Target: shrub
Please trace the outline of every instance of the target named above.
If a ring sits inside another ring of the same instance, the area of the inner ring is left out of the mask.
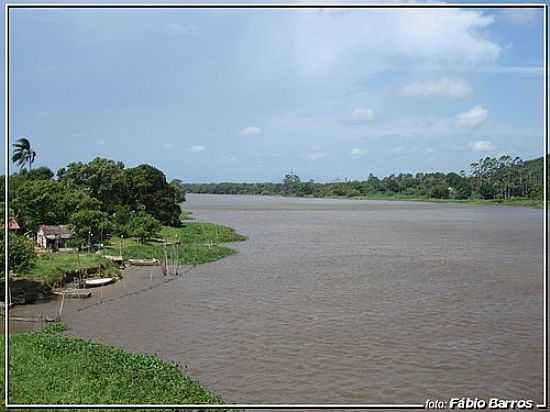
[[[142,243],[146,240],[157,236],[161,229],[161,225],[159,221],[152,216],[145,212],[141,211],[132,216],[129,223],[129,230],[130,236],[134,237],[139,238]]]
[[[27,237],[10,233],[9,236],[9,243],[8,260],[9,270],[17,272],[28,268],[32,265],[32,261],[35,255],[33,241],[27,238]],[[4,274],[5,258],[4,260],[5,250],[5,237],[4,230],[2,230],[0,240],[0,255],[1,253],[0,262],[1,266],[0,269],[0,273]]]

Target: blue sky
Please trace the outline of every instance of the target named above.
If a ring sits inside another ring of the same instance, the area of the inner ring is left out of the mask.
[[[370,172],[380,176],[402,172],[467,169],[469,164],[480,157],[508,154],[529,158],[543,155],[542,11],[533,9],[297,10],[119,10],[17,9],[11,14],[12,138],[29,137],[38,154],[36,164],[56,169],[76,160],[88,161],[99,155],[123,161],[128,167],[146,162],[161,168],[169,177],[191,182],[220,181],[277,181],[291,169],[306,180],[365,179]]]

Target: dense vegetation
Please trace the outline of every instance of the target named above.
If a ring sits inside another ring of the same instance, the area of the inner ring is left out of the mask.
[[[69,245],[84,248],[92,244],[106,241],[113,235],[139,238],[143,242],[158,235],[163,225],[179,226],[181,211],[179,203],[185,199],[182,181],[176,180],[168,183],[164,174],[159,170],[149,165],[142,165],[132,168],[125,168],[123,163],[101,158],[96,158],[88,163],[76,162],[58,170],[56,175],[47,167],[30,169],[36,155],[27,139],[22,139],[15,146],[13,160],[21,166],[20,172],[9,176],[10,215],[15,217],[21,228],[21,233],[34,234],[42,224],[51,225],[68,224],[72,227],[73,237]],[[17,250],[13,250],[14,259],[10,263],[10,267],[17,270],[28,269],[32,256],[23,246],[30,244],[22,238],[14,235],[12,243]],[[0,181],[0,200],[4,201],[4,177]]]
[[[132,354],[113,347],[62,335],[63,327],[58,323],[40,331],[11,335],[10,340],[10,402],[22,404],[193,404],[222,404],[220,397],[208,391],[198,383],[180,372],[176,364],[165,362],[153,356],[141,354]],[[0,382],[3,402],[4,374],[0,373]],[[0,370],[4,369],[4,356],[0,361]],[[4,338],[0,337],[1,343],[3,348]]]
[[[544,172],[543,167],[543,158],[526,161],[508,156],[497,158],[486,157],[470,165],[470,174],[464,171],[447,173],[441,172],[391,175],[381,179],[371,174],[367,180],[324,183],[319,183],[312,180],[303,181],[294,173],[287,174],[281,183],[221,183],[185,184],[186,192],[200,193],[274,195],[318,197],[362,197],[379,198],[392,197],[401,198],[475,200],[498,200],[525,199],[542,200]]]
[[[31,265],[32,261],[35,256],[34,246],[31,240],[23,236],[17,235],[13,233],[9,233],[9,245],[8,258],[9,260],[8,264],[12,271],[20,271],[28,269]],[[5,234],[3,229],[0,234],[0,271],[4,271],[5,261]]]
[[[52,170],[45,167],[32,170],[23,169],[9,178],[9,193],[11,211],[24,231],[36,231],[40,224],[63,224],[72,223],[76,228],[77,241],[86,242],[91,231],[92,241],[98,241],[103,233],[127,233],[130,227],[135,228],[151,221],[144,218],[144,213],[165,225],[179,225],[180,208],[179,203],[184,197],[180,183],[176,182],[169,184],[161,171],[149,165],[142,165],[132,168],[125,168],[122,163],[107,159],[97,158],[88,163],[72,163],[58,171],[55,179]],[[117,215],[116,221],[111,220],[111,215]],[[134,218],[139,222],[131,222]]]

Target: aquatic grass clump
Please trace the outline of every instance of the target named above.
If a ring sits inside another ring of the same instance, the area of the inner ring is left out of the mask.
[[[141,242],[134,238],[124,239],[121,248],[120,241],[113,238],[105,250],[105,254],[119,255],[121,250],[124,259],[157,259],[162,261],[166,258],[171,261],[177,261],[180,265],[187,264],[195,265],[215,261],[235,253],[233,249],[220,244],[224,243],[247,240],[245,236],[239,234],[232,228],[226,226],[208,223],[188,223],[181,227],[173,227],[163,226],[160,235],[162,239],[152,240]],[[167,240],[167,246],[164,245],[163,239]]]
[[[223,403],[221,398],[203,387],[196,381],[181,373],[176,364],[163,361],[153,355],[129,353],[114,347],[62,335],[64,325],[54,324],[40,331],[11,335],[10,340],[10,402],[29,404],[215,404]],[[3,372],[0,377],[0,385],[3,389]],[[4,369],[4,358],[1,356],[0,365]],[[2,346],[5,340],[1,336]]]
[[[181,227],[173,227],[163,226],[161,233],[161,237],[171,240],[179,239],[182,243],[191,243],[208,242],[221,243],[246,240],[246,237],[237,233],[233,228],[227,226],[210,223],[188,223]]]

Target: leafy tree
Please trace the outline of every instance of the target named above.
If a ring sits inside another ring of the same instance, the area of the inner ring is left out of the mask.
[[[112,215],[113,227],[113,233],[118,235],[129,236],[130,230],[129,226],[132,215],[135,211],[131,211],[129,207],[124,205],[125,206],[118,206],[115,211]]]
[[[10,204],[14,211],[17,219],[24,230],[29,230],[36,231],[39,225],[44,224],[67,224],[71,214],[83,209],[99,209],[100,203],[83,189],[71,187],[52,180],[32,180],[26,182],[18,187]]]
[[[22,169],[19,174],[24,180],[51,180],[55,174],[47,167],[40,167],[38,168],[27,171],[26,169]]]
[[[34,161],[36,156],[36,152],[32,148],[30,142],[27,138],[24,137],[17,140],[17,142],[13,144],[14,149],[12,157],[12,161],[22,169],[27,164],[30,171]]]
[[[174,179],[170,182],[170,186],[174,189],[175,193],[175,202],[178,203],[184,202],[186,201],[185,192],[185,187],[183,183],[180,179]]]
[[[494,199],[496,195],[496,191],[495,186],[488,182],[482,182],[479,191],[480,195],[482,199]]]
[[[290,173],[286,174],[283,180],[282,189],[282,194],[285,195],[293,194],[297,193],[301,184],[301,181],[299,177],[295,173],[291,171]]]
[[[19,235],[9,232],[9,240],[8,263],[9,270],[16,272],[29,268],[32,264],[32,260],[35,255],[33,241],[24,236]],[[5,234],[3,229],[0,235],[0,273],[4,274],[5,260]]]
[[[161,229],[161,225],[159,221],[149,214],[145,212],[138,212],[133,215],[130,220],[129,225],[129,235],[141,239],[139,240],[143,243],[148,239],[152,238],[158,235]]]
[[[431,191],[430,196],[431,197],[435,199],[447,199],[449,196],[449,191],[447,186],[443,184],[439,184],[439,185],[434,186]]]
[[[150,165],[143,164],[136,167],[125,170],[130,199],[130,205],[133,210],[138,210],[140,205],[147,212],[163,224],[174,226],[180,225],[181,207],[174,201],[177,197],[175,189],[167,183],[164,173]]]
[[[90,195],[99,200],[102,204],[102,210],[112,212],[117,205],[128,204],[129,201],[128,184],[125,180],[124,163],[102,158],[97,158],[88,163],[77,162],[71,163],[65,168],[60,169],[57,174],[60,181],[69,185],[74,186],[83,187],[90,191]]]
[[[84,209],[72,214],[70,218],[70,222],[73,233],[73,238],[79,245],[87,245],[88,242],[95,243],[102,240],[110,233],[113,228],[113,225],[107,213],[97,210]]]

